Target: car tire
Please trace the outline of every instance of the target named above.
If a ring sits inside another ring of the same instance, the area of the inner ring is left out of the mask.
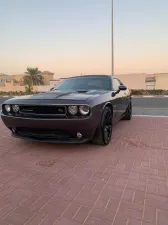
[[[130,102],[126,110],[124,117],[121,119],[126,120],[131,120],[132,116],[132,102]]]
[[[112,133],[112,112],[110,108],[108,107],[106,107],[103,112],[102,115],[101,120],[97,128],[94,136],[92,140],[92,143],[96,145],[99,145],[104,146],[109,144],[111,139]]]

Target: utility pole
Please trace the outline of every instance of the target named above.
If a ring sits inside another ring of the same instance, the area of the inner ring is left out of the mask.
[[[112,76],[114,76],[114,1],[112,0]]]

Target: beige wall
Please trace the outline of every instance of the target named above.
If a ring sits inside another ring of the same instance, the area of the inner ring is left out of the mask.
[[[13,86],[7,85],[9,86],[0,87],[0,92],[21,92],[19,91],[25,92],[25,86]],[[50,90],[50,86],[48,85],[43,85],[41,86],[35,86],[33,87],[33,91],[41,92],[45,92]]]
[[[9,82],[5,82],[5,83],[4,87],[12,89],[15,84],[13,79]]]
[[[123,83],[131,89],[146,89],[146,85],[145,78],[148,77],[154,77],[155,75],[156,80],[155,85],[155,89],[163,89],[168,90],[168,73],[157,73],[155,74],[132,74],[116,75]]]
[[[155,88],[156,89],[161,89],[168,90],[168,73],[163,73],[165,74],[155,74],[156,79]]]
[[[34,86],[33,89],[34,91],[41,92],[46,92],[50,90],[50,85],[44,85],[40,86]]]
[[[53,80],[53,76],[55,75],[51,74],[42,74],[44,83],[45,85],[49,85],[50,84],[50,80]]]
[[[25,87],[23,86],[3,86],[5,87],[0,87],[0,92],[19,92],[20,91],[25,92]]]
[[[13,78],[11,79],[15,79],[17,81],[21,81],[25,75],[26,74],[18,74],[10,76]]]
[[[131,89],[146,89],[146,86],[145,79],[147,75],[148,74],[119,74],[121,75],[116,75],[116,77],[118,77],[121,81],[122,82]]]

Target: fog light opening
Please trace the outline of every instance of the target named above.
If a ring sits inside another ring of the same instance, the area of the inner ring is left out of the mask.
[[[79,131],[77,134],[77,138],[81,139],[82,137],[82,135]]]

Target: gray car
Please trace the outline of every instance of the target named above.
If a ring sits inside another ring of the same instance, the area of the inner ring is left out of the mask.
[[[51,91],[43,93],[15,98],[9,99],[3,103],[1,116],[6,127],[10,129],[14,137],[35,141],[61,143],[83,143],[92,141],[92,143],[100,145],[108,145],[110,142],[112,134],[112,126],[121,119],[130,120],[132,116],[132,108],[131,95],[129,90],[120,80],[115,77],[107,75],[89,75],[85,76],[72,77],[63,81]]]

